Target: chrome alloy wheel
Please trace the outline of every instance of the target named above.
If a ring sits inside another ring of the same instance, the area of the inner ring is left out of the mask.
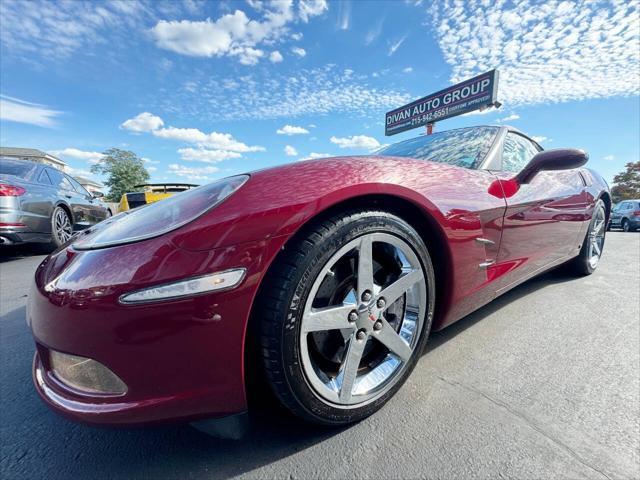
[[[592,268],[596,268],[602,255],[606,226],[606,216],[604,206],[598,206],[594,212],[594,217],[588,237],[589,244],[588,257],[588,261],[591,267]]]
[[[66,242],[72,237],[72,227],[71,222],[67,213],[63,209],[59,207],[55,209],[53,221],[54,232],[61,245]]]
[[[424,272],[419,258],[407,242],[395,236],[384,233],[371,233],[352,240],[337,251],[328,261],[315,279],[304,308],[300,331],[300,349],[302,366],[312,390],[320,400],[337,408],[355,408],[371,402],[385,394],[398,380],[404,367],[412,356],[423,328],[427,302],[427,289]]]

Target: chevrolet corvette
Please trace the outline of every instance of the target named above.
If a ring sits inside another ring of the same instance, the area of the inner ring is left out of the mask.
[[[579,276],[594,272],[602,255],[611,202],[607,184],[598,173],[586,168],[587,153],[576,149],[545,150],[525,134],[509,127],[477,126],[424,135],[388,146],[375,154],[302,161],[219,180],[143,208],[119,214],[74,236],[39,265],[28,301],[27,317],[36,345],[33,374],[36,391],[53,410],[73,419],[92,423],[130,425],[177,420],[198,423],[247,416],[247,381],[260,376],[287,409],[310,422],[337,426],[361,420],[391,401],[416,365],[431,332],[444,328],[528,279],[563,263]]]

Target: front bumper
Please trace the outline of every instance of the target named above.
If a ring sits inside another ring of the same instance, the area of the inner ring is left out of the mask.
[[[278,242],[262,241],[201,252],[183,251],[161,237],[149,241],[92,251],[76,251],[71,247],[60,250],[45,260],[37,270],[27,310],[27,320],[32,330],[37,349],[33,366],[34,385],[38,393],[51,408],[69,418],[89,423],[127,425],[228,416],[247,410],[244,382],[244,341],[252,303],[267,264],[279,248]],[[243,282],[235,289],[151,304],[123,305],[117,302],[120,295],[140,288],[236,267],[246,268],[247,274]],[[75,390],[57,379],[53,374],[48,361],[50,350],[94,359],[106,366],[127,384],[127,392],[121,395],[92,394]]]

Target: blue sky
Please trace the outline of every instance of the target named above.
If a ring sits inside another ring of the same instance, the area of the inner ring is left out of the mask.
[[[638,2],[629,1],[575,3],[566,1],[470,2],[285,0],[273,2],[253,0],[205,2],[196,1],[27,2],[4,0],[0,4],[0,143],[4,146],[32,147],[51,152],[66,160],[76,174],[87,176],[90,167],[108,147],[128,149],[146,159],[153,181],[186,181],[201,183],[232,174],[317,156],[361,154],[420,133],[419,129],[391,137],[384,137],[384,112],[494,67],[500,70],[499,98],[504,106],[484,114],[458,117],[435,125],[437,130],[477,124],[510,124],[537,138],[545,148],[580,147],[590,152],[590,164],[609,180],[629,162],[640,160],[640,26]]]

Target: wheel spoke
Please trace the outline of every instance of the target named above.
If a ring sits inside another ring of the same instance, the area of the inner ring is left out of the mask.
[[[313,309],[305,315],[302,326],[303,332],[312,332],[338,329],[355,328],[353,323],[349,322],[348,317],[349,313],[354,310],[354,305],[344,305],[336,307],[335,306],[319,309]]]
[[[599,247],[598,240],[596,239],[594,239],[593,245],[595,253],[598,256],[600,256],[601,252],[600,245]]]
[[[342,366],[341,374],[342,378],[340,389],[339,397],[342,402],[348,402],[351,398],[358,370],[365,346],[367,342],[367,338],[360,340],[357,339],[355,333],[351,337],[346,355],[345,360]]]
[[[596,225],[594,225],[593,231],[594,235],[598,235],[603,230],[604,226],[604,220],[599,221]]]
[[[393,353],[399,357],[404,362],[408,361],[412,353],[412,349],[387,321],[381,318],[383,325],[381,329],[375,332],[372,336],[382,343],[384,345]]]
[[[384,297],[387,305],[390,305],[397,300],[408,290],[415,284],[423,279],[423,275],[422,271],[418,269],[419,270],[413,270],[405,274],[393,283],[379,293],[378,297]]]
[[[373,266],[372,239],[368,236],[364,236],[360,242],[358,249],[358,259],[357,286],[358,298],[360,299],[365,291],[373,292]]]

